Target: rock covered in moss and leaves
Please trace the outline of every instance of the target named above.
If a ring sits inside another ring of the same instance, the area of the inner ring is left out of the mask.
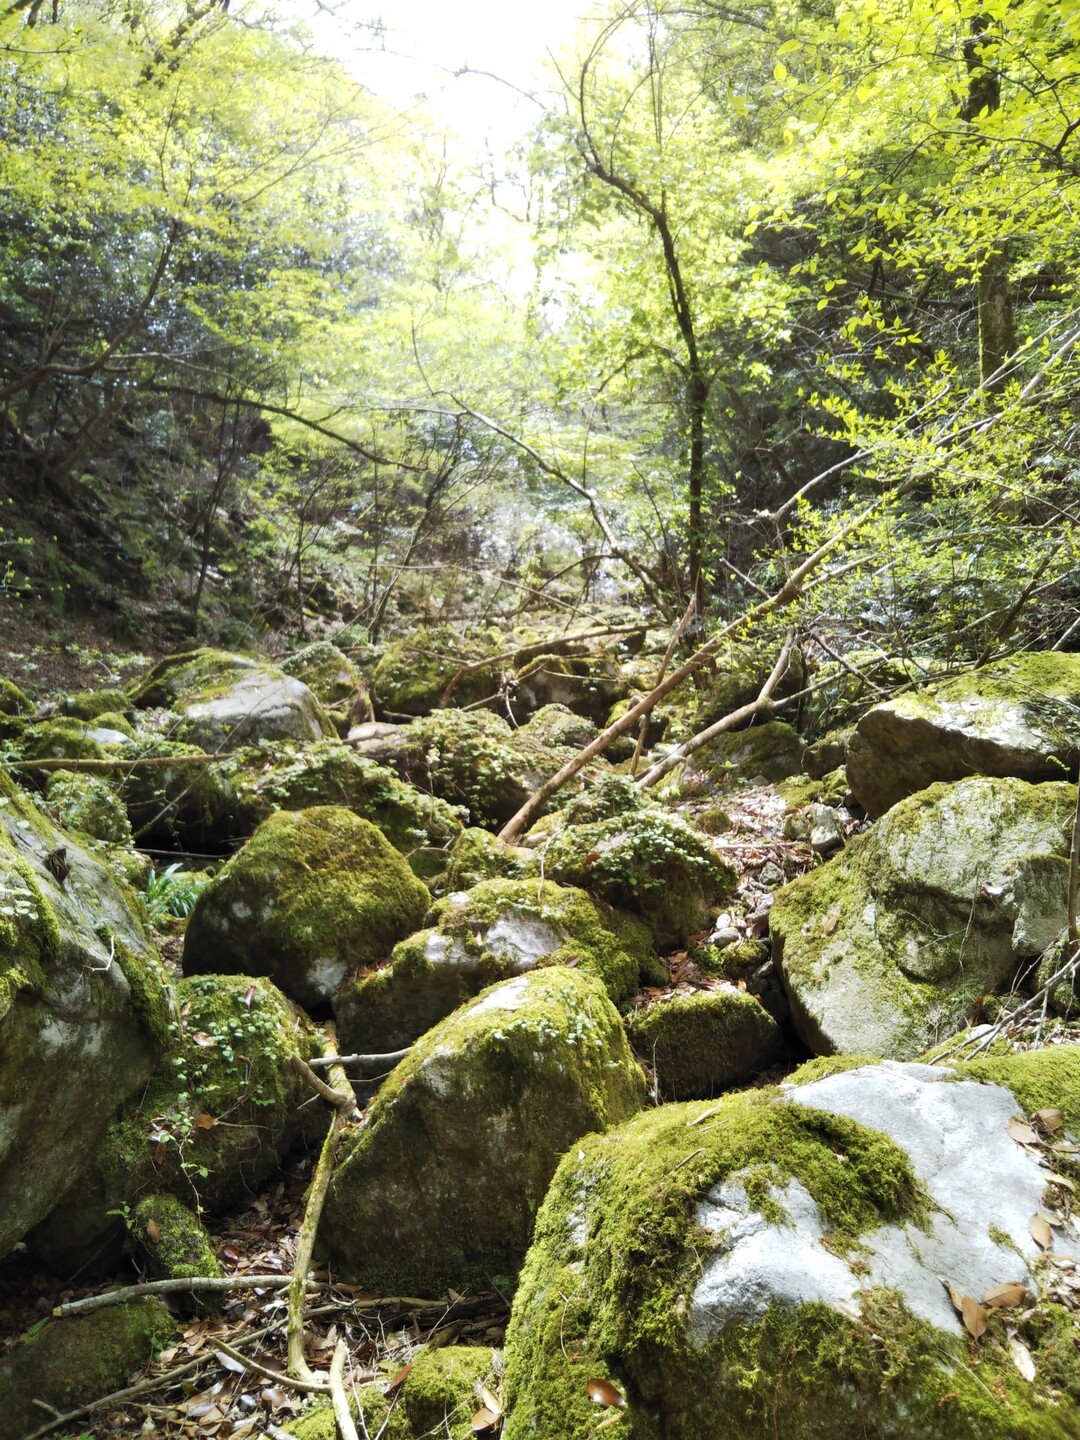
[[[1067,858],[1075,792],[1065,784],[1031,785],[1018,780],[973,778],[950,785],[936,785],[899,803],[864,836],[856,837],[842,854],[777,892],[770,917],[774,948],[800,1036],[814,1053],[863,1052],[910,1060],[965,1024],[976,999],[1012,981],[1021,958],[1038,955],[1066,925]]]
[[[472,827],[463,830],[452,846],[442,886],[448,892],[469,890],[486,880],[497,879],[519,879],[527,872],[531,861],[531,853],[526,847],[506,844],[489,831]]]
[[[526,722],[519,727],[518,737],[527,739],[529,743],[541,746],[568,746],[575,750],[582,749],[598,736],[597,726],[587,718],[576,714],[565,705],[549,704],[532,713]]]
[[[771,720],[736,732],[722,733],[695,754],[689,764],[694,771],[705,770],[714,783],[727,780],[743,784],[761,777],[768,781],[781,780],[801,772],[804,744],[797,731],[783,720]]]
[[[350,658],[330,642],[320,641],[307,646],[284,659],[280,667],[285,674],[300,679],[314,694],[320,703],[329,710],[347,710],[365,683],[360,671]]]
[[[51,821],[0,772],[0,1255],[47,1213],[94,1152],[109,1117],[121,1101],[144,1082],[166,1043],[171,1008],[167,979],[129,891],[114,878],[109,869]]]
[[[272,977],[285,993],[304,1005],[325,1005],[347,973],[386,958],[396,942],[420,926],[431,897],[403,858],[373,824],[340,807],[317,807],[296,812],[276,812],[200,893],[185,935],[183,966],[187,975],[213,971]]]
[[[497,668],[494,663],[495,649],[474,636],[467,639],[446,628],[427,629],[419,626],[406,637],[388,644],[378,660],[371,677],[372,695],[379,713],[391,716],[427,714],[441,705],[448,686],[455,681],[448,703],[458,707],[471,705],[493,694],[498,685]],[[491,656],[492,663],[489,667],[482,664],[486,654]]]
[[[30,1331],[0,1362],[0,1440],[21,1440],[44,1424],[49,1410],[62,1415],[125,1387],[133,1376],[174,1338],[177,1323],[164,1304],[155,1297],[148,1296],[90,1314],[50,1320]],[[49,1407],[45,1411],[35,1400]]]
[[[499,1355],[488,1347],[447,1346],[423,1349],[411,1362],[406,1376],[389,1397],[379,1385],[358,1386],[353,1404],[354,1417],[362,1410],[368,1436],[379,1435],[384,1440],[426,1440],[437,1435],[442,1440],[473,1440],[472,1418],[481,1408],[479,1386],[499,1389]],[[323,1403],[283,1428],[297,1440],[338,1440],[332,1406]]]
[[[160,735],[141,733],[124,754],[124,759],[156,762],[149,765],[129,765],[121,770],[120,790],[132,826],[141,843],[200,850],[217,845],[230,833],[231,791],[224,767],[206,762],[204,751],[198,746],[185,744]]]
[[[220,1276],[222,1272],[205,1227],[197,1214],[171,1193],[145,1196],[133,1209],[129,1222],[129,1244],[140,1271],[150,1279],[185,1279]],[[204,1298],[192,1302],[198,1311],[203,1313],[217,1309],[215,1300],[204,1293]]]
[[[0,715],[9,716],[20,716],[32,714],[34,708],[33,704],[21,689],[13,682],[0,676]]]
[[[61,716],[73,717],[84,721],[97,721],[107,714],[124,716],[130,705],[129,697],[123,689],[111,687],[95,690],[84,690],[63,697],[55,707]]]
[[[861,718],[849,743],[847,774],[854,794],[870,815],[879,816],[901,799],[938,781],[953,781],[971,775],[1012,776],[1031,781],[1075,778],[1080,757],[1080,655],[1055,652],[1021,654],[877,705]]]
[[[123,731],[73,719],[54,719],[26,727],[20,745],[26,759],[57,760],[104,760],[116,757],[117,749],[127,749],[131,743],[131,736]]]
[[[585,887],[618,908],[641,915],[660,947],[682,942],[710,926],[710,910],[734,890],[735,873],[722,861],[703,836],[682,821],[654,806],[650,806],[597,823],[569,825],[553,834],[542,850],[543,873],[561,883]]]
[[[233,835],[249,834],[275,810],[293,811],[319,806],[340,806],[373,823],[399,852],[407,855],[425,846],[442,847],[453,841],[463,829],[461,813],[445,802],[403,781],[391,770],[332,740],[301,747],[283,743],[270,743],[240,752],[236,759],[221,768],[230,789],[229,816]]]
[[[133,843],[132,832],[126,809],[115,786],[105,777],[60,770],[49,776],[46,791],[46,807],[64,829],[80,831],[94,839],[111,844],[129,846]]]
[[[265,661],[211,649],[199,649],[163,658],[132,691],[131,702],[140,708],[166,706],[180,715],[176,738],[209,751],[266,740],[311,741],[321,739],[327,728],[319,703],[306,685]]]
[[[597,1376],[619,1388],[627,1406],[610,1412],[612,1434],[775,1440],[780,1416],[784,1440],[970,1440],[1044,1440],[1073,1433],[1080,1419],[1077,1399],[1039,1371],[1039,1327],[1025,1312],[988,1312],[988,1332],[974,1353],[942,1280],[979,1301],[992,1288],[1013,1282],[1038,1290],[1039,1250],[1028,1225],[1041,1203],[1047,1175],[1008,1133],[1019,1102],[1007,1091],[923,1066],[856,1068],[800,1087],[746,1092],[718,1102],[663,1106],[571,1148],[553,1180],[519,1286],[507,1335],[506,1440],[545,1435],[587,1440],[598,1422],[588,1385]],[[1022,1378],[1008,1346],[1014,1326],[1036,1360],[1035,1382]]]
[[[664,1101],[709,1098],[747,1082],[781,1058],[785,1048],[781,1029],[755,996],[731,986],[702,990],[690,995],[673,994],[627,1016],[626,1026],[632,1047],[654,1076],[657,1096]]]
[[[116,1115],[96,1149],[93,1161],[28,1239],[33,1252],[63,1274],[72,1274],[98,1253],[114,1261],[125,1241],[121,1216],[149,1195],[169,1194],[197,1211],[216,1215],[254,1194],[301,1136],[317,1137],[326,1120],[324,1110],[305,1104],[311,1092],[288,1064],[292,1053],[308,1059],[318,1048],[318,1036],[310,1021],[267,980],[221,975],[186,978],[177,985],[178,1012],[166,1055],[147,1084]]]
[[[776,651],[757,650],[745,645],[732,645],[716,659],[714,677],[699,701],[693,729],[700,730],[757,699],[776,661],[779,645]],[[788,669],[774,691],[774,698],[792,696],[806,685],[807,668],[798,650],[793,653]]]
[[[839,731],[832,731],[806,747],[803,753],[803,762],[807,775],[812,779],[821,780],[831,773],[846,766],[848,746],[855,727],[850,727]]]
[[[333,999],[340,1039],[347,1052],[373,1053],[395,1050],[410,1043],[486,986],[543,965],[570,964],[600,979],[612,1001],[621,1002],[637,989],[641,973],[649,973],[656,962],[646,926],[580,891],[537,879],[488,881],[437,902],[430,917],[435,924],[402,941],[393,952],[390,965],[345,983]]]
[[[627,697],[632,686],[621,668],[617,654],[602,650],[591,654],[562,654],[530,655],[516,666],[509,688],[509,703],[514,719],[520,723],[553,706],[559,706],[598,724],[604,722],[613,705]]]
[[[384,1294],[437,1295],[446,1290],[507,1285],[516,1273],[530,1240],[535,1214],[560,1156],[584,1133],[605,1129],[636,1111],[644,1098],[644,1077],[632,1057],[618,1013],[598,980],[572,969],[551,966],[497,984],[427,1033],[383,1086],[335,1169],[320,1229],[320,1240],[337,1274]]]

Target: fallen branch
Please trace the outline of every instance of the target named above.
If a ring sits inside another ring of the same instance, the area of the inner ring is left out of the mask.
[[[347,1349],[344,1339],[339,1339],[336,1344],[329,1375],[329,1387],[335,1419],[341,1440],[359,1440],[358,1432],[352,1418],[344,1385],[344,1367],[347,1354]]]
[[[292,1054],[289,1059],[290,1067],[317,1093],[335,1107],[348,1110],[352,1113],[357,1113],[356,1099],[350,1083],[346,1080],[344,1089],[335,1088],[327,1084],[317,1075],[309,1064],[298,1054]]]
[[[677,645],[688,626],[697,609],[697,598],[696,594],[691,597],[689,605],[674,630],[657,672],[655,685],[659,685],[663,680]],[[641,721],[629,772],[632,778],[636,776],[649,725],[649,716],[644,716]]]
[[[251,1288],[286,1288],[290,1283],[290,1277],[279,1274],[237,1274],[229,1276],[168,1278],[120,1288],[61,1304],[53,1309],[52,1314],[57,1317],[89,1313],[147,1295],[184,1292],[182,1291],[221,1292]]]
[[[338,1065],[343,1066],[351,1065],[368,1066],[392,1065],[398,1063],[409,1055],[413,1047],[411,1045],[397,1051],[383,1053],[340,1055],[326,1055],[310,1060],[309,1065],[312,1070],[325,1069]]]
[[[636,783],[641,790],[652,786],[675,766],[720,734],[732,730],[745,721],[762,712],[771,713],[774,708],[773,693],[787,671],[797,632],[793,629],[788,632],[775,665],[756,699],[730,713],[676,747],[646,772]]]
[[[288,1288],[287,1374],[312,1382],[315,1378],[307,1363],[304,1348],[303,1302],[318,1227],[333,1168],[337,1145],[347,1123],[357,1109],[351,1083],[342,1068],[333,1065],[329,1072],[335,1086],[328,1087],[304,1065],[319,1092],[330,1091],[334,1112],[329,1130],[321,1150],[308,1191],[303,1219],[298,1237],[292,1277]],[[326,1054],[337,1053],[337,1038],[333,1024],[327,1023],[324,1028],[327,1037]]]
[[[138,770],[165,768],[186,765],[203,765],[222,762],[236,758],[233,752],[217,754],[203,754],[125,758],[121,756],[114,759],[84,758],[59,759],[53,758],[4,762],[6,769],[49,772],[60,770],[80,771],[105,774],[121,770],[127,772]]]
[[[213,1340],[213,1348],[242,1364],[247,1370],[304,1393],[315,1393],[326,1394],[329,1390],[328,1381],[315,1379],[310,1381],[286,1375],[245,1356],[239,1351],[215,1336]]]

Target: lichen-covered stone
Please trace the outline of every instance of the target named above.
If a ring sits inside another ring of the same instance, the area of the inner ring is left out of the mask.
[[[379,1385],[359,1386],[353,1404],[354,1417],[362,1409],[367,1434],[387,1440],[425,1440],[437,1436],[444,1440],[474,1440],[471,1418],[481,1407],[478,1388],[483,1383],[493,1390],[499,1389],[495,1354],[489,1347],[448,1346],[423,1349],[411,1362],[406,1377],[388,1399]],[[338,1440],[332,1405],[321,1404],[284,1429],[297,1440]]]
[[[641,974],[650,970],[654,961],[649,932],[639,921],[617,912],[583,892],[544,880],[492,880],[439,901],[428,918],[435,923],[396,946],[389,966],[346,982],[333,998],[340,1039],[347,1052],[379,1053],[404,1047],[487,986],[542,965],[571,964],[600,979],[612,1001],[621,1002],[636,990]]]
[[[974,1355],[941,1278],[978,1299],[994,1286],[1019,1280],[1036,1292],[1040,1257],[1028,1223],[1041,1201],[1046,1175],[1007,1131],[1019,1102],[999,1086],[975,1084],[924,1066],[875,1066],[846,1071],[801,1087],[747,1092],[716,1103],[662,1106],[603,1136],[590,1136],[568,1151],[549,1190],[517,1292],[507,1339],[505,1440],[558,1435],[564,1440],[588,1440],[597,1424],[586,1381],[599,1375],[617,1385],[627,1402],[607,1426],[615,1434],[690,1440],[729,1434],[745,1440],[896,1440],[1055,1440],[1078,1429],[1080,1400],[1040,1370],[1040,1343],[1056,1353],[1028,1312],[989,1312],[989,1330]],[[1036,1381],[1023,1380],[1006,1347],[1014,1328],[1035,1356]]]
[[[155,1297],[149,1296],[86,1315],[50,1320],[28,1333],[0,1362],[0,1440],[20,1440],[46,1423],[46,1412],[33,1402],[41,1401],[57,1414],[64,1414],[125,1387],[131,1379],[176,1334],[176,1322],[164,1304]]]
[[[469,890],[487,879],[520,879],[527,871],[531,858],[528,848],[505,844],[489,831],[473,827],[463,830],[452,847],[442,887],[449,892]]]
[[[47,809],[64,829],[79,831],[99,841],[122,846],[133,844],[132,832],[126,809],[115,787],[104,777],[60,770],[49,776],[46,792]]]
[[[849,743],[847,774],[854,794],[871,816],[881,815],[899,800],[938,781],[954,781],[970,775],[1012,776],[1031,781],[1075,778],[1080,757],[1080,655],[1048,652],[1019,655],[875,706],[861,718]]]
[[[292,1053],[308,1059],[318,1048],[317,1032],[305,1016],[265,979],[208,974],[182,980],[177,987],[178,1010],[167,1053],[148,1083],[115,1115],[96,1150],[94,1160],[28,1239],[32,1249],[62,1274],[74,1273],[99,1251],[114,1259],[126,1238],[116,1216],[151,1195],[169,1194],[199,1213],[219,1214],[255,1193],[306,1130],[316,1136],[325,1119],[325,1111],[305,1105],[311,1093],[288,1064]]]
[[[482,660],[486,647],[473,640],[467,640],[448,629],[417,628],[407,637],[390,643],[379,658],[372,675],[372,694],[379,712],[390,715],[425,715],[441,706],[448,686],[457,678],[448,703],[462,708],[482,700],[497,690],[498,680],[493,655],[492,666],[469,670],[465,668]]]
[[[280,667],[284,673],[302,680],[326,708],[333,710],[349,706],[363,686],[363,676],[350,658],[334,645],[324,640],[307,646],[283,660]]]
[[[231,834],[249,835],[276,810],[294,811],[319,806],[340,806],[373,823],[399,852],[407,856],[426,847],[444,847],[462,832],[461,811],[405,782],[391,770],[332,740],[299,747],[283,743],[270,743],[240,752],[235,760],[220,768],[230,790],[228,809]]]
[[[534,864],[555,881],[588,889],[615,906],[641,915],[660,947],[683,942],[710,925],[710,909],[733,891],[736,876],[696,830],[656,806],[596,823],[567,826],[551,836]]]
[[[270,976],[288,996],[305,1005],[324,1005],[348,973],[386,958],[396,942],[420,926],[431,897],[403,858],[373,824],[340,807],[316,807],[306,811],[274,813],[203,889],[192,912],[185,938],[183,965],[185,974],[220,972]]]
[[[784,721],[774,720],[743,730],[721,734],[696,753],[689,763],[694,770],[704,769],[714,782],[727,779],[745,783],[760,777],[768,781],[781,780],[801,772],[804,744],[797,731]]]
[[[684,995],[674,994],[627,1016],[627,1031],[634,1050],[654,1076],[657,1096],[662,1101],[708,1098],[746,1082],[778,1060],[785,1049],[781,1028],[755,997],[731,986]]]
[[[166,1042],[170,1005],[167,978],[130,895],[99,860],[59,829],[0,772],[0,1255],[47,1213],[93,1154],[110,1115],[125,1097],[143,1084]],[[53,870],[60,850],[66,870],[63,880]]]
[[[131,700],[138,708],[168,706],[181,716],[176,738],[209,751],[267,740],[311,741],[321,739],[328,728],[318,702],[307,685],[262,660],[206,648],[166,657],[132,690]]]
[[[320,1229],[320,1240],[337,1274],[385,1294],[442,1294],[445,1289],[509,1284],[525,1255],[537,1209],[560,1156],[587,1131],[602,1130],[633,1113],[644,1100],[644,1078],[631,1055],[619,1017],[599,981],[563,966],[536,970],[493,987],[427,1033],[385,1083],[335,1170]]]
[[[0,715],[9,716],[19,716],[31,714],[34,708],[32,703],[22,690],[13,682],[0,676]]]
[[[1013,979],[1020,958],[1038,955],[1064,926],[1068,844],[1075,793],[1065,784],[1031,785],[1018,780],[973,778],[950,785],[941,784],[899,803],[866,834],[853,840],[841,855],[777,892],[770,916],[775,955],[790,997],[793,1020],[803,1040],[814,1053],[859,1052],[910,1060],[963,1026],[976,999]]]

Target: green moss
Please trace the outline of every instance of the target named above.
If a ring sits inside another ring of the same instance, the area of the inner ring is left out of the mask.
[[[44,723],[28,727],[24,734],[22,747],[25,757],[30,759],[101,760],[110,758],[109,749],[97,740],[89,738],[87,725],[77,720],[52,720]]]
[[[707,944],[696,947],[692,953],[693,961],[704,974],[736,982],[749,979],[752,973],[768,961],[770,952],[768,942],[745,938],[723,947]]]
[[[847,792],[846,772],[840,767],[818,779],[796,776],[779,781],[776,786],[777,793],[785,800],[789,810],[795,810],[817,802],[835,806],[842,802]]]
[[[372,675],[372,692],[379,710],[392,714],[425,715],[439,707],[446,689],[464,667],[483,658],[482,647],[446,628],[428,630],[417,627],[409,637],[389,644],[379,658]],[[480,669],[459,676],[450,701],[455,706],[467,706],[490,696],[497,687],[492,670]]]
[[[0,676],[0,715],[9,716],[17,716],[30,714],[33,710],[33,704],[21,689],[12,682]]]
[[[425,887],[375,826],[340,807],[318,807],[297,812],[277,812],[261,825],[249,842],[203,889],[192,913],[185,938],[184,969],[189,974],[215,970],[271,975],[286,992],[304,1004],[323,1004],[350,971],[386,958],[395,943],[421,924],[430,899]]]
[[[793,727],[782,721],[774,720],[745,730],[721,734],[695,755],[691,765],[692,771],[704,770],[714,783],[731,778],[740,784],[762,777],[771,781],[778,781],[801,771],[803,742]]]
[[[699,992],[691,995],[675,995],[631,1014],[625,1023],[634,1051],[654,1073],[658,1098],[682,1100],[711,1097],[748,1080],[772,1063],[781,1053],[782,1041],[777,1025],[754,996],[732,989]]]
[[[0,1436],[5,1440],[19,1440],[42,1424],[42,1411],[33,1401],[40,1400],[62,1414],[124,1387],[135,1373],[174,1337],[177,1325],[162,1302],[151,1296],[87,1315],[48,1321],[25,1338],[0,1362]]]
[[[429,1294],[472,1286],[511,1285],[528,1244],[536,1211],[559,1157],[583,1134],[619,1122],[643,1103],[644,1078],[633,1060],[618,1015],[598,982],[571,969],[545,968],[492,988],[424,1035],[386,1081],[369,1110],[364,1125],[339,1159],[324,1212],[321,1236],[339,1273],[384,1293]]]
[[[814,1082],[849,1070],[880,1063],[880,1057],[865,1055],[833,1055],[814,1058],[798,1067],[787,1077],[786,1083],[797,1086]]]
[[[216,1277],[223,1274],[204,1226],[195,1213],[172,1194],[146,1196],[136,1207],[129,1222],[129,1230],[142,1266],[150,1279],[177,1279]],[[219,1307],[211,1293],[203,1291],[195,1299],[195,1308],[200,1314],[216,1311]]]
[[[1059,1108],[1065,1113],[1067,1129],[1080,1136],[1080,1044],[1047,1047],[1043,1049],[982,1057],[955,1065],[957,1072],[965,1078],[991,1081],[1011,1091],[1027,1115],[1045,1108]]]
[[[182,696],[208,693],[220,688],[224,679],[226,688],[236,681],[238,672],[255,668],[261,662],[254,658],[209,648],[199,648],[165,656],[148,674],[133,684],[128,691],[129,703],[139,708],[171,706]]]
[[[477,828],[468,828],[463,831],[454,843],[442,887],[447,891],[459,891],[468,890],[485,881],[495,879],[518,879],[525,873],[530,861],[530,852],[523,847],[507,845],[497,839],[491,832]]]
[[[537,868],[560,882],[587,888],[616,907],[640,914],[660,945],[682,942],[708,926],[710,910],[734,889],[735,875],[694,829],[658,808],[649,807],[632,815],[591,824],[569,826],[554,835],[538,857]]]
[[[118,688],[105,688],[98,690],[85,690],[66,697],[61,703],[59,708],[63,714],[84,721],[94,721],[101,725],[107,724],[106,717],[123,719],[123,715],[130,703],[126,692]]]
[[[125,807],[115,787],[104,777],[60,770],[49,776],[46,792],[47,807],[63,828],[80,831],[97,840],[119,845],[131,845],[133,841],[131,828]]]
[[[331,708],[348,706],[363,685],[362,676],[352,660],[333,644],[321,640],[306,647],[283,660],[280,667],[287,674],[299,679],[311,689],[321,703]]]

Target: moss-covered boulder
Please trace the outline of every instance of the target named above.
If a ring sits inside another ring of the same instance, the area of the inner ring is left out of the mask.
[[[304,1005],[324,1005],[348,973],[386,958],[396,942],[420,926],[431,897],[403,858],[373,824],[340,807],[317,807],[304,811],[274,813],[199,894],[185,934],[183,965],[185,975],[219,972],[270,976],[287,995]]]
[[[0,715],[7,716],[18,716],[29,715],[34,709],[33,703],[15,683],[0,676]]]
[[[129,847],[133,842],[128,814],[115,786],[105,777],[61,770],[53,773],[49,778],[46,791],[46,804],[49,812],[64,829],[79,831],[99,841]]]
[[[437,1436],[444,1440],[475,1440],[470,1420],[481,1408],[480,1385],[498,1391],[499,1383],[494,1354],[489,1347],[448,1346],[424,1349],[412,1360],[404,1380],[388,1397],[379,1385],[358,1387],[353,1404],[354,1419],[362,1411],[368,1436],[379,1435],[384,1440],[425,1440]],[[283,1430],[297,1440],[337,1440],[338,1433],[330,1403],[319,1404]]]
[[[221,768],[230,791],[228,809],[232,835],[249,835],[276,810],[294,811],[319,806],[340,806],[373,823],[399,852],[408,856],[426,847],[447,847],[463,830],[462,814],[444,801],[405,782],[391,770],[368,759],[336,741],[324,741],[301,747],[275,742],[239,752],[236,760]]]
[[[125,731],[72,719],[51,719],[25,728],[21,742],[22,753],[29,759],[70,760],[104,760],[115,758],[118,749],[127,749],[131,744],[131,735]]]
[[[597,1411],[588,1391],[596,1376],[617,1386],[627,1405],[604,1416],[611,1434],[699,1440],[724,1434],[747,1440],[982,1440],[1057,1440],[1080,1427],[1080,1384],[1062,1392],[1059,1367],[1043,1372],[1038,1310],[987,1311],[988,1331],[975,1349],[941,1281],[978,1301],[997,1286],[1017,1282],[1038,1294],[1043,1260],[1029,1224],[1041,1205],[1047,1173],[1008,1133],[1020,1103],[1006,1090],[917,1065],[855,1068],[801,1087],[747,1092],[710,1104],[665,1105],[571,1148],[552,1182],[517,1292],[507,1339],[505,1440],[551,1435],[582,1440],[595,1434]],[[1009,1350],[1014,1331],[1035,1359],[1035,1381],[1024,1380]],[[1077,1242],[1061,1236],[1066,1258],[1078,1252]]]
[[[597,724],[603,723],[614,705],[628,696],[631,690],[630,682],[620,667],[617,655],[609,651],[590,654],[567,654],[529,655],[515,670],[509,689],[509,701],[513,717],[520,723],[553,706],[573,712]]]
[[[0,771],[0,1256],[51,1208],[90,1159],[116,1106],[146,1080],[166,1041],[170,1004],[166,977],[130,894],[101,862],[59,829]]]
[[[451,849],[442,888],[450,892],[469,890],[486,880],[497,879],[519,879],[526,873],[531,861],[530,851],[523,846],[507,845],[487,830],[471,827],[462,831]]]
[[[347,710],[365,685],[361,673],[350,657],[328,641],[320,641],[307,646],[283,660],[280,667],[284,673],[303,681],[314,694],[320,703],[329,710]]]
[[[634,1050],[654,1076],[656,1096],[663,1101],[709,1098],[747,1082],[778,1060],[784,1052],[784,1039],[780,1027],[755,996],[730,985],[686,995],[673,994],[627,1016],[627,1031]]]
[[[757,699],[776,661],[776,651],[739,644],[732,644],[716,658],[714,676],[700,698],[693,728],[700,730]],[[806,685],[807,669],[801,653],[795,650],[787,670],[774,691],[777,698],[794,695]]]
[[[559,704],[549,704],[536,711],[519,728],[518,735],[531,743],[542,747],[557,746],[569,746],[576,750],[582,749],[598,736],[596,724],[587,718],[576,714],[566,706]]]
[[[800,1036],[814,1053],[857,1052],[910,1060],[964,1025],[978,998],[1011,983],[1021,959],[1038,955],[1066,924],[1067,855],[1075,792],[1065,784],[1031,785],[1018,780],[973,778],[950,785],[941,784],[899,803],[866,834],[853,840],[841,855],[777,892],[770,917],[774,948]]]
[[[262,660],[210,649],[200,649],[166,657],[131,691],[131,701],[137,708],[166,707],[178,713],[180,720],[175,738],[210,751],[266,740],[311,741],[321,739],[328,728],[320,706],[310,689],[301,681]]]
[[[446,1289],[511,1284],[529,1244],[536,1212],[560,1156],[584,1133],[604,1129],[635,1112],[644,1098],[644,1079],[629,1050],[621,1020],[599,981],[566,967],[550,967],[497,984],[427,1033],[384,1084],[357,1134],[344,1151],[332,1178],[319,1238],[337,1274],[385,1294],[437,1295]]]
[[[56,706],[58,714],[86,721],[95,721],[107,714],[115,714],[123,716],[131,704],[127,693],[120,688],[106,687],[98,690],[83,690],[63,697]]]
[[[219,1214],[255,1194],[300,1137],[318,1134],[325,1121],[324,1110],[306,1104],[311,1092],[288,1064],[292,1053],[308,1058],[319,1049],[317,1032],[304,1015],[267,980],[208,974],[182,980],[177,987],[177,1012],[166,1055],[147,1084],[113,1117],[91,1163],[27,1240],[33,1251],[61,1274],[75,1274],[93,1257],[104,1264],[117,1257],[127,1238],[120,1215],[133,1210],[148,1196],[170,1195],[199,1213]]]
[[[586,888],[618,908],[641,915],[660,947],[680,943],[711,925],[711,909],[733,891],[736,877],[700,833],[658,807],[652,806],[595,823],[568,825],[550,837],[536,862],[537,869],[558,882]]]
[[[129,1246],[141,1273],[151,1280],[161,1279],[174,1280],[221,1276],[223,1272],[215,1254],[205,1227],[197,1214],[171,1193],[145,1196],[132,1210],[129,1222]],[[188,1300],[189,1307],[201,1313],[214,1312],[218,1307],[212,1292],[201,1292]]]
[[[871,816],[881,815],[897,801],[938,781],[953,781],[970,775],[1013,776],[1030,781],[1075,779],[1080,758],[1080,655],[1049,652],[1021,654],[873,707],[861,718],[849,743],[847,773],[853,793]]]
[[[796,730],[784,721],[772,720],[745,730],[721,734],[695,754],[690,764],[696,770],[704,769],[714,782],[726,779],[744,783],[760,778],[770,781],[781,780],[801,772],[804,743]]]
[[[473,637],[467,640],[446,628],[427,629],[419,626],[409,636],[389,643],[377,661],[371,680],[372,697],[380,714],[391,716],[421,716],[439,708],[452,681],[454,687],[446,702],[456,707],[464,707],[484,700],[498,688],[498,667],[494,659],[496,650]],[[491,666],[482,665],[486,653],[492,657]]]
[[[125,1387],[134,1375],[174,1338],[177,1323],[161,1300],[149,1296],[83,1316],[49,1320],[26,1335],[0,1362],[0,1440],[21,1440],[47,1422],[47,1413],[64,1414]]]
[[[122,758],[146,763],[124,765],[118,772],[119,787],[132,827],[142,843],[202,851],[219,846],[232,831],[232,794],[227,765],[214,764],[200,747],[151,733],[141,733]]]
[[[432,912],[433,925],[396,946],[388,966],[344,983],[334,998],[340,1040],[347,1052],[371,1053],[395,1050],[410,1043],[487,986],[543,965],[571,964],[600,979],[612,1001],[621,1002],[637,989],[640,974],[650,972],[654,961],[649,932],[641,922],[617,912],[583,892],[544,880],[490,880],[440,901]]]

